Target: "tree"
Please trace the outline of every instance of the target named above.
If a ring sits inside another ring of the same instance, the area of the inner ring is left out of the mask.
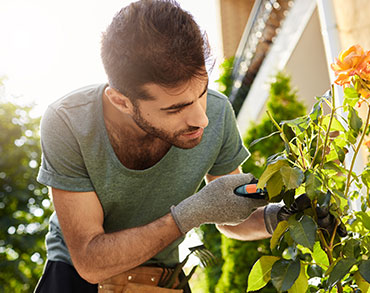
[[[1,265],[0,284],[0,292],[28,292],[34,288],[41,274],[46,257],[44,240],[48,224],[48,219],[52,211],[50,207],[51,203],[47,196],[49,190],[44,186],[36,182],[37,171],[40,160],[39,129],[39,118],[33,118],[30,114],[32,106],[24,106],[7,101],[5,96],[0,94],[0,217],[0,261]],[[3,86],[0,79],[0,88]]]

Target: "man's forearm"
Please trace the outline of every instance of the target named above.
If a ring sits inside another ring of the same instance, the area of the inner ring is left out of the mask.
[[[170,213],[155,221],[146,225],[116,232],[99,234],[92,238],[85,247],[78,255],[71,255],[72,259],[77,270],[83,278],[92,283],[97,283],[106,279],[135,267],[145,262],[155,255],[182,235],[173,219]]]
[[[260,207],[253,212],[245,221],[240,224],[235,226],[225,225],[217,225],[218,230],[229,238],[246,241],[250,241],[264,239],[272,236],[267,232],[265,225],[264,218],[264,207]]]

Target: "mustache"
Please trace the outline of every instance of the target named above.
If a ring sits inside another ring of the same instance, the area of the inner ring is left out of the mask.
[[[192,127],[194,126],[190,127],[184,130],[182,130],[177,133],[176,132],[176,136],[188,133],[194,132],[200,129],[202,127]]]

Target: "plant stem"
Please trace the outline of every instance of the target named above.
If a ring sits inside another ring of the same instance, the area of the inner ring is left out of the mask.
[[[318,231],[318,235],[321,243],[324,248],[324,250],[328,257],[329,263],[331,266],[334,262],[332,252],[333,250],[334,236],[336,232],[337,228],[339,224],[339,221],[337,221],[334,230],[333,235],[329,244],[329,246],[321,230],[319,228]],[[317,220],[317,215],[316,210],[317,200],[313,200],[315,201],[311,202],[312,208],[314,215],[316,222]],[[338,293],[343,293],[343,289],[341,284],[339,283],[336,284]]]
[[[324,162],[326,149],[329,137],[330,130],[334,116],[336,111],[335,106],[334,86],[334,84],[333,83],[332,86],[331,90],[332,94],[332,105],[330,118],[326,134],[325,133],[325,138],[323,146],[322,154],[321,167],[323,166]]]
[[[305,170],[306,170],[305,161],[304,155],[302,150],[302,146],[303,145],[299,144],[299,149],[302,159],[302,165],[304,169]]]
[[[320,116],[319,121],[318,130],[317,143],[315,153],[311,161],[310,168],[311,170],[314,166],[313,165],[315,161],[318,154],[319,154],[321,139],[320,131],[321,132],[320,128],[321,128],[322,119]]]
[[[289,142],[282,129],[280,126],[275,120],[272,116],[270,112],[267,110],[266,112],[270,119],[278,130],[280,131],[282,139],[283,139],[283,141],[289,144]]]
[[[285,143],[289,145],[290,144],[288,139],[284,133],[282,128],[280,126],[275,120],[272,116],[270,112],[267,110],[266,112],[270,119],[273,123],[275,126],[279,131],[281,135],[281,137]],[[297,156],[292,152],[290,152],[293,157],[298,164],[304,169],[300,162],[299,161]]]
[[[347,197],[349,190],[351,180],[352,172],[357,155],[363,142],[364,138],[366,135],[366,131],[369,125],[370,115],[370,105],[368,105],[368,109],[366,121],[363,132],[361,136],[360,140],[355,150],[351,163],[348,176],[347,179],[346,187],[344,195],[347,199]]]
[[[337,230],[337,229],[340,223],[338,219],[336,219],[335,227],[334,228],[330,242],[329,246],[332,251],[333,249],[334,240]]]

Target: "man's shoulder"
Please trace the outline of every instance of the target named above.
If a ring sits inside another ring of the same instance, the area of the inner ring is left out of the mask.
[[[56,111],[63,109],[68,109],[79,108],[90,104],[94,104],[98,102],[102,94],[106,84],[95,84],[80,88],[69,93],[56,100],[48,106]]]
[[[228,100],[228,98],[223,94],[213,89],[209,88],[207,94],[208,100],[209,98],[211,102],[221,104],[225,104]]]
[[[60,130],[71,131],[76,135],[81,136],[81,135],[86,136],[93,132],[94,129],[101,124],[101,119],[98,117],[102,117],[103,113],[102,102],[102,95],[106,84],[100,84],[98,85],[93,85],[84,87],[76,90],[62,97],[51,104],[49,106],[44,113],[42,119],[41,128],[45,129],[44,134],[45,136],[46,130],[52,131],[56,129]]]
[[[209,118],[212,118],[212,116],[219,117],[220,115],[223,116],[228,111],[232,108],[230,104],[229,99],[223,94],[217,91],[212,89],[208,89],[207,100],[207,114]]]

